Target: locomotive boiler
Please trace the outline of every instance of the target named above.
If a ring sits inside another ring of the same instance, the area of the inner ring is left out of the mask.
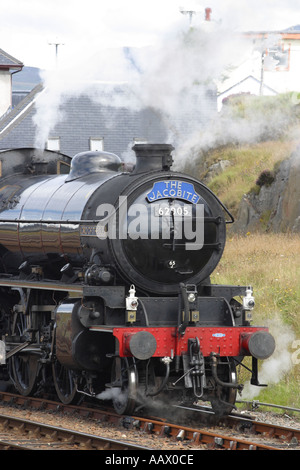
[[[1,300],[0,323],[1,332],[0,357],[2,375],[23,395],[55,392],[63,403],[72,403],[84,394],[95,398],[110,397],[118,414],[128,414],[166,399],[169,404],[209,401],[216,413],[229,413],[235,405],[237,391],[243,388],[237,381],[236,369],[246,355],[252,357],[252,384],[258,385],[258,360],[268,358],[274,351],[275,343],[267,328],[251,325],[251,312],[255,304],[251,286],[211,285],[210,276],[222,257],[226,239],[226,223],[233,223],[233,217],[216,196],[196,178],[172,170],[172,146],[165,144],[134,145],[136,164],[132,171],[127,171],[117,155],[106,152],[82,152],[70,158],[59,153],[32,149],[19,149],[0,152],[0,290]]]

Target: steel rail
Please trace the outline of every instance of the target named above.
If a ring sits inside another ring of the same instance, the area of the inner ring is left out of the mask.
[[[13,417],[8,415],[0,414],[0,442],[0,447],[5,448],[15,448],[21,450],[27,449],[32,450],[51,449],[55,450],[62,449],[95,450],[151,450],[149,447],[133,444],[126,441],[117,440],[64,428],[26,419]],[[5,439],[1,436],[5,432]]]
[[[261,450],[286,448],[297,445],[300,441],[300,429],[278,426],[271,424],[258,422],[248,417],[244,418],[232,415],[222,421],[242,433],[244,429],[254,434],[262,436],[264,439],[271,438],[276,438],[276,444],[271,445],[256,441],[242,439],[218,433],[208,431],[197,428],[186,427],[178,424],[169,423],[164,419],[154,419],[132,416],[121,416],[108,410],[104,410],[100,408],[95,408],[72,405],[65,405],[58,402],[32,397],[25,397],[18,395],[5,392],[0,392],[0,401],[13,405],[22,405],[41,410],[50,410],[60,412],[67,414],[76,412],[80,415],[103,422],[112,423],[125,428],[138,430],[142,433],[146,433],[156,435],[159,437],[172,438],[178,441],[189,441],[196,448],[202,444],[206,444],[211,448],[239,450],[242,449]],[[191,411],[196,412],[193,408]]]

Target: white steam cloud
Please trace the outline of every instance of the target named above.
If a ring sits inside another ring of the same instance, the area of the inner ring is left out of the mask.
[[[107,389],[100,393],[96,395],[96,398],[100,400],[116,400],[121,404],[125,404],[128,397],[125,393],[122,392],[121,388],[117,387],[113,387]]]
[[[185,162],[212,148],[230,143],[252,144],[268,136],[273,136],[287,128],[291,120],[291,105],[287,116],[285,107],[264,108],[246,107],[243,115],[238,115],[235,109],[224,106],[221,113],[217,112],[216,97],[217,87],[238,70],[244,70],[245,76],[237,75],[237,82],[249,74],[249,65],[260,68],[262,50],[279,40],[276,35],[270,37],[262,44],[254,44],[240,34],[224,28],[220,23],[208,22],[196,17],[192,28],[188,28],[187,18],[183,16],[170,30],[165,33],[159,44],[152,47],[103,49],[96,47],[93,53],[86,61],[81,54],[80,67],[77,57],[53,71],[44,72],[43,77],[45,88],[36,101],[36,113],[33,119],[36,127],[35,147],[44,148],[48,138],[57,124],[65,119],[64,106],[70,98],[85,94],[101,107],[126,108],[136,112],[149,108],[155,112],[167,133],[166,143],[172,144],[175,148],[174,157],[175,163],[174,168],[181,169]],[[134,159],[131,141],[128,148],[120,157],[124,160]],[[113,113],[105,113],[106,127],[115,125]],[[115,149],[104,148],[109,152]],[[298,97],[295,105],[299,104]]]
[[[258,375],[259,383],[270,385],[279,383],[285,375],[289,373],[293,367],[292,354],[290,351],[291,345],[295,337],[294,333],[288,325],[283,324],[279,317],[278,318],[274,317],[270,326],[269,325],[270,333],[275,337],[276,348],[272,356],[266,360],[262,362]],[[260,387],[254,386],[247,382],[242,393],[242,398],[246,400],[248,399],[252,399],[258,396],[264,387]]]
[[[222,29],[217,25],[201,23],[188,31],[185,18],[184,24],[181,20],[173,31],[167,32],[160,45],[153,47],[129,49],[98,50],[86,63],[74,66],[45,73],[43,77],[45,88],[36,101],[36,113],[34,117],[36,128],[35,147],[44,148],[47,138],[57,123],[64,119],[63,106],[71,96],[86,94],[101,106],[125,107],[137,111],[150,107],[159,115],[169,133],[168,142],[173,144],[179,154],[188,147],[192,147],[195,139],[199,144],[199,129],[215,118],[217,110],[212,104],[211,96],[216,93],[216,80],[221,80],[226,70],[232,63],[241,63],[251,52],[251,46],[230,32]],[[122,84],[123,92],[117,92]]]

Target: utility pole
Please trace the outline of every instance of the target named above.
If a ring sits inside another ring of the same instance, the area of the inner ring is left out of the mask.
[[[260,92],[259,93],[261,97],[263,95],[264,81],[264,69],[265,55],[265,51],[263,51],[261,57],[261,73],[260,88]]]
[[[193,15],[196,14],[196,11],[192,10],[186,10],[180,9],[180,12],[184,15],[188,15],[189,17],[189,21],[190,27],[191,27]]]
[[[47,43],[50,45],[54,45],[55,47],[55,53],[56,63],[56,67],[57,69],[58,61],[58,47],[62,45],[64,45],[64,43],[54,42],[52,43]]]

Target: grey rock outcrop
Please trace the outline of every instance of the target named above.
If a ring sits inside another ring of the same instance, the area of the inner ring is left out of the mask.
[[[300,148],[292,154],[290,158],[282,162],[277,172],[273,183],[269,185],[263,185],[258,194],[252,192],[244,196],[240,204],[238,216],[233,228],[234,232],[244,233],[254,231],[291,232],[300,232]]]
[[[207,173],[205,176],[205,182],[206,184],[210,182],[214,177],[220,174],[227,168],[230,166],[231,166],[231,162],[227,160],[219,160],[218,162],[212,165],[208,168]]]

